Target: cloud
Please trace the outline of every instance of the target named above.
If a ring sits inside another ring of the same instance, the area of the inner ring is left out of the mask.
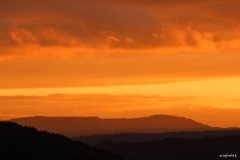
[[[14,0],[6,1],[0,0],[0,54],[1,88],[32,87],[55,87],[120,84],[157,83],[200,77],[210,77],[239,76],[240,27],[239,8],[239,1],[213,0],[209,1],[171,0],[150,1],[140,0],[123,1],[119,0],[113,2],[108,0],[80,1],[72,0],[68,1],[58,0],[42,1]]]
[[[93,1],[57,1],[53,0],[49,1],[37,1],[31,2],[23,0],[17,1],[0,1],[1,11],[0,13],[2,18],[0,23],[1,43],[0,48],[9,47],[25,47],[33,45],[44,47],[50,46],[69,47],[86,47],[98,49],[114,49],[118,48],[123,49],[138,49],[187,46],[190,47],[204,47],[204,42],[208,41],[212,42],[214,46],[221,42],[230,43],[235,40],[239,41],[239,24],[240,20],[239,16],[239,2],[235,1],[193,1],[187,0],[157,1],[153,0],[147,1],[143,0],[137,1],[117,1],[112,4],[109,0]],[[128,37],[132,40],[131,42],[125,38]]]
[[[240,60],[240,55],[238,53],[232,53],[228,51],[221,53],[194,53],[190,54],[182,53],[154,54],[151,55],[148,51],[143,52],[112,52],[104,54],[97,54],[93,52],[98,57],[90,57],[83,51],[77,54],[84,56],[71,58],[71,55],[63,49],[53,49],[47,51],[49,52],[62,54],[66,56],[66,59],[58,58],[55,53],[51,56],[20,59],[5,60],[0,63],[1,78],[0,88],[34,88],[69,87],[92,86],[119,85],[128,84],[128,85],[139,84],[167,83],[177,81],[202,80],[200,79],[223,77],[235,77],[239,76]],[[32,54],[36,54],[33,51]]]
[[[106,95],[102,94],[80,95],[73,95],[53,94],[55,95],[43,96],[0,96],[0,106],[1,112],[0,118],[3,118],[11,114],[11,118],[14,115],[28,115],[59,116],[96,116],[94,115],[101,116],[110,111],[115,112],[119,112],[125,110],[133,110],[141,108],[150,108],[158,106],[162,103],[181,102],[186,102],[190,101],[194,99],[194,97],[179,97],[169,97],[155,96],[133,95]]]
[[[144,9],[133,9],[127,6],[113,6],[113,9],[107,5],[106,6],[100,3],[100,6],[94,6],[91,2],[90,4],[85,2],[81,3],[74,1],[67,3],[60,1],[57,3],[50,2],[46,5],[42,2],[31,3],[21,2],[25,5],[19,5],[19,7],[10,2],[6,2],[4,9],[2,14],[5,14],[6,18],[14,27],[8,27],[2,28],[8,30],[7,34],[2,38],[10,40],[9,44],[14,43],[18,45],[22,43],[29,45],[31,44],[29,39],[34,39],[34,44],[42,46],[70,46],[72,45],[79,46],[82,42],[87,46],[95,48],[98,47],[104,47],[112,35],[106,35],[102,32],[113,32],[117,33],[114,39],[119,39],[128,36],[139,34],[148,34],[145,32],[157,27],[157,19],[146,10]],[[148,24],[141,23],[142,19]],[[26,18],[26,14],[31,16]],[[116,45],[119,41],[114,41]],[[6,16],[10,14],[15,16]],[[11,7],[10,10],[5,9]],[[36,15],[36,19],[35,17],[31,15]],[[73,41],[76,43],[69,43]],[[29,9],[25,8],[29,7]]]

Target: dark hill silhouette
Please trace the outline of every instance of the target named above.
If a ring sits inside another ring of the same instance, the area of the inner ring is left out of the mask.
[[[92,147],[89,146],[80,142],[74,141],[58,134],[52,134],[45,131],[37,131],[36,129],[28,127],[23,127],[15,123],[11,122],[0,122],[0,159],[7,160],[39,160],[81,160],[79,159],[86,160],[118,160],[123,159],[109,152]]]
[[[185,131],[204,130],[211,129],[211,127],[182,117],[178,117],[166,115],[154,115],[156,116],[138,118],[128,119],[101,119],[97,117],[36,117],[18,118],[10,120],[19,124],[24,125],[35,127],[39,130],[45,130],[51,132],[62,134],[69,137],[84,135],[103,134],[109,134],[127,132],[132,132],[153,133],[160,132],[181,131]]]
[[[168,138],[161,140],[155,140],[143,142],[139,142],[131,143],[128,142],[114,143],[111,141],[107,141],[100,143],[97,147],[107,150],[133,160],[207,160],[230,159],[239,159],[240,151],[240,136],[226,136],[222,137],[215,137],[189,138]]]
[[[179,117],[166,115],[157,115],[153,116],[147,117],[128,119],[101,119],[97,117],[36,117],[18,118],[10,120],[19,124],[24,125],[35,127],[39,130],[45,130],[51,132],[62,134],[66,136],[71,137],[83,135],[104,134],[110,134],[126,132],[130,132],[153,133],[163,132],[186,131],[207,130],[214,129],[209,126],[183,117]]]
[[[154,140],[161,140],[167,138],[173,137],[180,138],[192,138],[211,137],[216,137],[231,136],[236,135],[240,136],[240,129],[226,129],[224,130],[219,130],[199,131],[187,131],[175,132],[155,133],[122,133],[112,134],[106,135],[108,134],[102,134],[87,136],[85,136],[75,137],[71,139],[77,140],[90,145],[94,146],[101,143],[105,141],[111,141],[114,143],[128,142],[132,143],[137,142],[142,142]]]

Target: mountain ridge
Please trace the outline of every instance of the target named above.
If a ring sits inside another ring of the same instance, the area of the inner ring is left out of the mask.
[[[19,124],[37,128],[39,130],[45,130],[50,132],[62,134],[69,137],[79,136],[83,135],[104,134],[108,134],[128,132],[156,133],[158,132],[181,131],[185,131],[206,130],[213,129],[213,127],[204,124],[184,117],[180,117],[168,115],[153,115],[153,116],[128,119],[124,118],[114,118],[104,119],[97,117],[48,117],[40,116],[20,118],[11,119],[10,121],[15,122]]]

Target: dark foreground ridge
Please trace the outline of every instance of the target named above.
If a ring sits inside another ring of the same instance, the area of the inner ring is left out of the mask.
[[[227,128],[225,129],[218,130],[198,131],[186,131],[174,132],[154,133],[126,133],[106,134],[102,134],[87,136],[74,137],[73,140],[77,140],[89,145],[94,146],[101,143],[105,141],[111,141],[114,143],[119,143],[126,142],[131,143],[138,142],[142,142],[154,140],[161,140],[167,138],[173,137],[180,138],[194,138],[213,137],[236,136],[240,136],[240,129],[232,128]]]
[[[89,146],[80,142],[74,141],[61,135],[57,134],[49,133],[45,131],[38,131],[34,128],[26,127],[21,126],[15,123],[5,121],[7,122],[0,122],[0,159],[7,160],[11,159],[12,160],[121,160],[122,158],[109,152],[92,147]]]
[[[138,142],[132,143],[128,142],[114,143],[111,141],[106,141],[99,144],[96,147],[107,150],[133,160],[216,160],[220,159],[235,160],[240,159],[240,136],[225,136],[223,137],[213,137],[191,138],[176,138],[172,137],[161,140],[155,140],[143,142]]]
[[[127,119],[123,118],[115,119],[103,119],[96,117],[34,117],[18,118],[10,120],[19,124],[34,127],[40,130],[45,130],[49,132],[58,133],[70,137],[74,137],[83,135],[104,134],[110,134],[128,132],[151,133],[169,132],[184,131],[195,131],[210,130],[214,128],[187,118],[167,115],[153,115],[155,116],[137,118]]]

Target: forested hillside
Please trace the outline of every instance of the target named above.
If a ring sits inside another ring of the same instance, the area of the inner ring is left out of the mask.
[[[18,159],[27,160],[86,160],[122,160],[119,156],[112,154],[109,152],[92,147],[89,146],[80,142],[74,141],[61,135],[57,134],[52,134],[45,131],[38,131],[34,128],[27,127],[23,127],[15,123],[11,122],[0,122],[0,159],[5,160],[20,160]]]
[[[166,138],[172,137],[183,138],[192,138],[211,137],[220,137],[227,136],[236,135],[240,136],[240,129],[235,128],[231,128],[221,129],[221,131],[219,127],[219,131],[218,129],[214,130],[202,131],[186,131],[174,132],[154,133],[136,133],[138,132],[132,133],[126,133],[106,134],[102,134],[87,136],[81,136],[72,138],[72,139],[77,140],[90,145],[94,146],[104,141],[112,141],[113,143],[128,142],[132,142],[130,143],[137,142],[142,142],[154,140],[160,140]]]
[[[192,138],[168,138],[161,140],[155,140],[143,142],[139,142],[131,143],[130,142],[114,143],[111,141],[106,141],[101,143],[97,145],[97,147],[116,153],[130,159],[135,160],[209,160],[226,159],[224,158],[231,159],[239,159],[240,151],[240,136],[227,136],[223,137],[214,137]]]

